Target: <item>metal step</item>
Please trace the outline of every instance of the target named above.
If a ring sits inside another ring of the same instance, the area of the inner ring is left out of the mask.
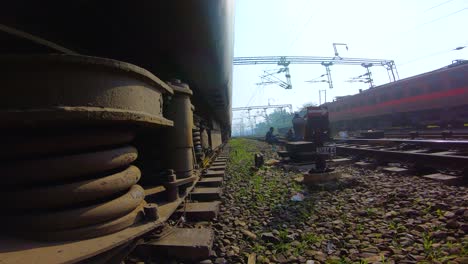
[[[221,170],[215,171],[211,170],[207,170],[207,171],[204,175],[203,173],[203,177],[224,177],[225,173],[226,172]]]
[[[375,164],[366,162],[356,162],[353,164],[359,167],[375,167]]]
[[[346,158],[335,158],[337,159],[332,159],[330,162],[331,165],[342,165],[349,164],[353,162],[352,159]]]
[[[383,171],[388,172],[401,174],[405,174],[409,172],[409,170],[405,168],[395,167],[386,167],[382,169]]]
[[[216,161],[212,163],[211,166],[226,166],[226,162],[222,161]]]
[[[214,233],[212,229],[208,228],[172,228],[167,235],[158,240],[144,243],[137,246],[135,252],[140,256],[148,258],[155,257],[159,259],[169,258],[187,261],[194,261],[206,259],[210,257],[214,238]]]
[[[191,200],[200,201],[213,201],[221,199],[222,189],[218,187],[197,187],[191,192],[190,196]]]
[[[177,210],[175,214],[177,218],[184,214],[188,221],[210,221],[217,217],[219,210],[220,201],[215,201],[213,202],[186,203],[182,208]]]
[[[441,182],[448,185],[457,185],[462,183],[462,181],[461,177],[457,177],[455,176],[438,173],[435,174],[425,175],[421,177],[428,179]]]
[[[223,166],[212,166],[208,169],[212,170],[216,170],[216,171],[220,170],[224,171],[226,169],[226,165],[221,165]]]
[[[223,177],[210,177],[206,178],[202,178],[202,179],[198,181],[197,186],[208,187],[219,187],[222,185],[223,181]]]
[[[456,151],[444,151],[440,152],[436,152],[430,154],[437,155],[456,155],[459,153]]]

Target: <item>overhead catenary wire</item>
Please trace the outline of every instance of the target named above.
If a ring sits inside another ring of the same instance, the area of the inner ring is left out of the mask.
[[[297,30],[293,30],[293,28],[297,28],[298,26],[298,24],[296,23],[289,23],[288,29],[285,31],[287,32],[291,31],[292,34],[291,34],[293,37],[294,33],[298,32]],[[309,9],[310,8],[300,8],[301,14],[296,16],[297,17],[301,17],[307,13]],[[285,43],[286,45],[283,50],[285,54],[291,47],[291,44]],[[288,18],[289,16],[290,11],[288,8]],[[289,35],[288,33],[288,38],[286,39],[289,39]]]
[[[455,1],[453,0],[449,0],[445,1],[441,3],[431,7],[431,8],[426,9],[424,12],[426,12],[439,7],[450,2]]]
[[[287,51],[293,47],[295,43],[302,35],[304,31],[311,21],[313,17],[314,14],[311,14],[299,33],[299,34],[296,35],[296,39],[295,37],[289,46],[286,50]]]
[[[308,82],[315,81],[316,80],[324,77],[328,74],[323,74],[319,76],[308,81],[305,82]]]
[[[467,7],[460,9],[454,12],[441,17],[435,19],[427,22],[420,25],[418,26],[425,26],[425,25],[433,23],[438,21],[449,17],[464,11],[468,9],[468,7]]]
[[[399,66],[400,67],[411,64],[418,61],[435,56],[445,54],[453,51],[462,49],[468,45],[468,41],[467,43],[460,45],[457,46],[457,47],[449,49],[446,49],[433,53],[410,60],[406,62],[400,63]]]
[[[415,26],[409,30],[402,32],[402,34],[406,34],[411,32],[422,27],[426,26],[426,25],[434,23],[450,17],[462,12],[468,9],[468,7],[465,7],[456,11],[445,15],[434,19],[423,23]]]
[[[289,51],[289,49],[291,49],[299,38],[301,37],[304,31],[312,20],[313,16],[314,18],[314,13],[311,13],[309,17],[308,17],[306,21],[301,28],[301,29],[296,36],[286,48],[285,51],[285,53]],[[310,8],[307,8],[303,10],[307,10]]]
[[[248,101],[246,105],[247,106],[249,106],[252,101],[258,94],[260,90],[264,88],[265,84],[261,84],[263,85],[260,87],[257,86],[255,90],[252,94],[252,95]],[[270,71],[273,69],[271,68],[263,71],[267,72],[265,71]]]
[[[266,85],[264,84],[263,83],[261,87],[257,87],[247,103],[246,106],[250,106],[250,104],[255,97],[258,93],[260,89],[261,89]]]

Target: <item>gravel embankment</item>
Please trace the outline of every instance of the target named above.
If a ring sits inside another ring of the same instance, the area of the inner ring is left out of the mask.
[[[211,261],[215,263],[247,263],[248,258],[256,258],[257,263],[303,263],[312,260],[316,263],[468,263],[468,193],[465,187],[446,186],[416,177],[391,175],[373,171],[344,166],[337,168],[345,175],[350,175],[333,188],[319,188],[308,190],[294,180],[299,174],[295,172],[287,172],[279,167],[265,166],[257,171],[252,169],[254,152],[265,152],[266,159],[277,158],[269,146],[261,142],[243,139],[232,139],[230,145],[230,160],[226,174],[225,193],[219,218],[213,223],[216,235],[214,246],[216,255]],[[304,201],[291,201],[291,197],[298,192],[305,193]]]

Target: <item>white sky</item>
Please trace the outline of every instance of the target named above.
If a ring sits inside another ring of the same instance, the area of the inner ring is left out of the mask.
[[[446,66],[456,59],[468,59],[468,47],[462,50],[454,51],[456,47],[468,45],[468,0],[320,0],[236,0],[235,31],[235,43],[234,56],[320,56],[333,57],[334,53],[332,43],[347,43],[349,50],[339,46],[340,57],[346,57],[395,60],[400,79]],[[327,83],[308,83],[304,81],[313,79],[325,73],[325,67],[318,65],[290,65],[293,90],[286,90],[276,85],[256,86],[264,70],[279,68],[274,65],[254,65],[252,66],[234,66],[233,79],[233,107],[238,107],[273,104],[292,104],[295,109],[308,102],[318,103],[318,89],[327,89],[327,102],[336,96],[358,93],[358,89],[367,89],[369,84],[344,82],[348,79],[365,73],[365,69],[359,66],[346,66],[336,65],[331,67],[334,88],[330,90]],[[382,67],[371,67],[374,81],[377,85],[389,82],[386,70]],[[238,123],[241,116],[247,117],[245,113],[234,112],[234,124]],[[284,74],[277,76],[285,81]]]

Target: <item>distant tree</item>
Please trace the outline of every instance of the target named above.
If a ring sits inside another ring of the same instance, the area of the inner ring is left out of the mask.
[[[276,134],[280,128],[288,128],[292,127],[292,122],[293,114],[290,113],[282,109],[280,110],[276,110],[270,114],[268,114],[265,121],[258,124],[257,125],[255,131],[257,135],[264,135],[268,131],[270,127],[274,127],[276,131],[275,130]]]
[[[302,107],[303,108],[305,108],[311,106],[317,106],[319,105],[315,102],[306,102],[308,103],[304,103]]]
[[[318,104],[314,102],[308,102],[304,104],[301,107],[300,106],[296,112],[299,113],[300,116],[304,116],[306,113],[306,108],[312,106],[318,106]]]

